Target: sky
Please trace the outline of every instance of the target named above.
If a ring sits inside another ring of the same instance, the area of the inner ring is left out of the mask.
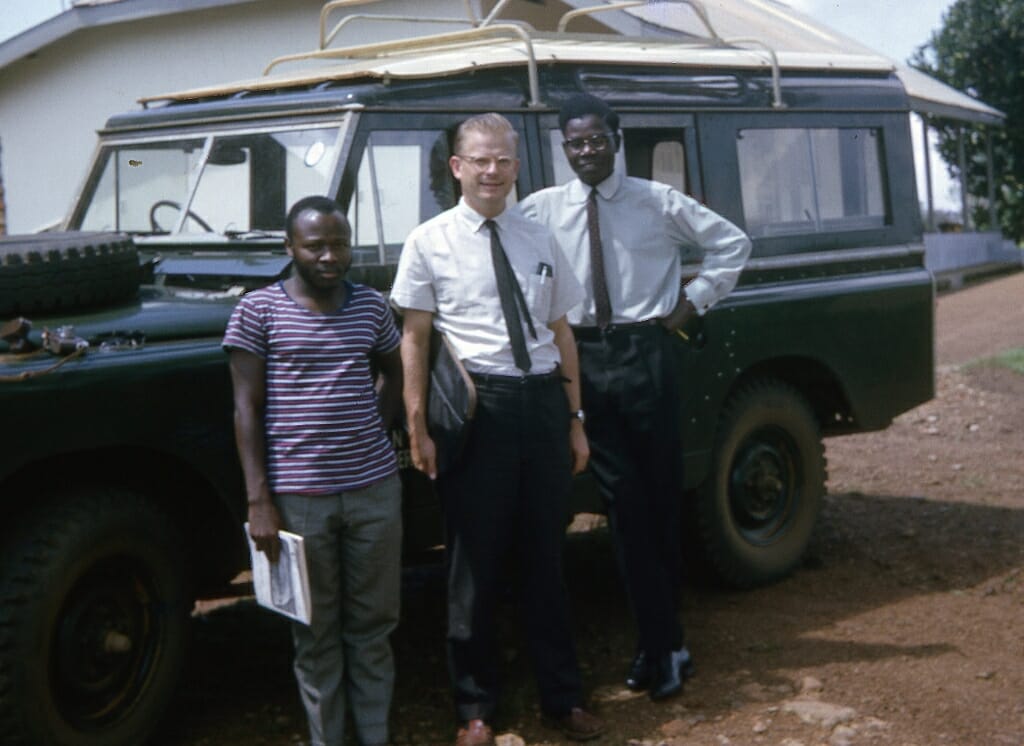
[[[70,4],[70,0],[0,0],[0,42],[60,12]]]
[[[956,0],[784,0],[784,4],[800,11],[898,62],[906,62],[918,46],[922,45],[940,25],[943,14]],[[0,0],[0,42],[69,7],[73,0]],[[954,186],[949,182],[944,165],[933,155],[932,171],[935,182],[934,192],[937,208],[958,210],[959,202]],[[913,129],[917,152],[920,151],[920,127],[915,125]],[[919,193],[924,200],[924,188],[919,176]]]
[[[954,0],[783,0],[788,6],[800,11],[875,50],[899,62],[907,62],[917,47],[928,41],[933,31],[939,28],[944,12],[954,4]]]

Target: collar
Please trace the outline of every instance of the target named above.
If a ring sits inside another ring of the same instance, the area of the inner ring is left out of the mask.
[[[505,209],[497,216],[493,218],[487,218],[479,213],[466,202],[464,197],[460,197],[455,209],[460,219],[467,223],[472,232],[477,233],[483,229],[484,224],[488,219],[492,220],[498,225],[499,229],[504,230],[507,226],[509,209]]]
[[[625,177],[617,168],[604,180],[596,186],[599,196],[606,200],[612,199],[622,186]],[[590,193],[595,187],[585,184],[577,177],[569,184],[569,192],[570,202],[582,204],[586,202]]]

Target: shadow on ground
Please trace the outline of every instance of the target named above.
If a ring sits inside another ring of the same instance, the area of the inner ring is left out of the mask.
[[[950,652],[951,644],[877,643],[837,639],[816,634],[867,612],[922,595],[982,588],[1021,565],[1024,510],[908,498],[845,494],[827,498],[818,530],[802,567],[787,580],[752,592],[722,590],[691,582],[684,592],[683,613],[698,666],[698,685],[686,694],[686,704],[712,718],[734,706],[737,678],[750,674],[770,691],[773,680],[792,683],[778,672],[844,662],[870,662],[890,658],[926,658]],[[158,745],[162,746],[296,743],[304,737],[304,721],[291,674],[291,642],[286,622],[245,599],[194,619],[192,652],[178,696]],[[404,577],[402,622],[395,635],[398,681],[393,716],[395,744],[450,743],[454,732],[444,657],[444,579],[437,561],[408,568]],[[579,654],[587,688],[594,693],[617,689],[632,652],[633,632],[616,572],[606,529],[571,535],[565,556]],[[500,623],[506,688],[498,728],[516,731],[530,743],[551,737],[537,722],[536,700],[529,662],[520,638],[516,605],[511,593]],[[601,708],[608,719],[637,717],[635,700],[610,698]]]

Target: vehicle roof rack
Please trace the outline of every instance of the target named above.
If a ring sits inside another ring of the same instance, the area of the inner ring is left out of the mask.
[[[466,18],[418,17],[372,13],[349,13],[328,32],[327,21],[334,12],[343,8],[376,3],[383,0],[332,0],[324,5],[320,12],[319,47],[312,51],[275,57],[262,71],[265,77],[277,66],[285,63],[312,60],[375,59],[421,51],[449,49],[486,39],[503,38],[522,41],[528,71],[529,107],[544,107],[540,96],[537,58],[534,49],[535,30],[527,23],[514,21],[495,22],[511,0],[499,0],[485,18],[477,19],[469,0],[462,0],[466,11]],[[470,28],[365,44],[334,48],[329,46],[346,26],[359,22],[392,22],[457,25],[466,24]],[[763,41],[752,38],[727,39],[720,36],[712,24],[702,0],[669,0],[690,7],[708,33],[705,41],[678,43],[689,48],[734,48],[746,45],[757,47],[767,54],[772,76],[772,106],[783,109],[781,93],[781,70],[776,51]],[[571,21],[599,13],[646,5],[645,0],[623,0],[602,5],[568,11],[558,20],[556,36],[572,37],[566,30]],[[610,34],[591,35],[587,38],[601,37],[602,41],[627,40],[622,35]]]

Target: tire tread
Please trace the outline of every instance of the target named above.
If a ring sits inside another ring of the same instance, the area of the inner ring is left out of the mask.
[[[0,551],[0,732],[5,746],[40,746],[39,737],[28,722],[30,717],[38,717],[38,708],[25,701],[22,690],[29,667],[40,663],[28,651],[19,650],[31,626],[33,608],[45,598],[48,576],[60,564],[67,547],[75,544],[77,535],[103,515],[114,515],[119,520],[130,520],[133,515],[148,525],[163,525],[171,532],[171,522],[159,508],[143,497],[129,492],[88,490],[33,511],[8,534],[7,542]],[[82,743],[93,744],[93,740],[83,739]],[[94,743],[107,743],[102,738]]]
[[[747,588],[776,581],[790,572],[792,567],[770,572],[753,571],[738,559],[721,538],[722,528],[718,523],[722,519],[713,506],[715,487],[719,465],[717,460],[723,445],[737,422],[750,407],[752,402],[764,401],[772,398],[785,397],[787,406],[798,406],[806,420],[815,424],[815,457],[820,467],[820,492],[815,510],[815,520],[827,479],[827,463],[819,425],[813,411],[803,395],[793,386],[779,379],[765,378],[751,381],[735,391],[723,407],[716,432],[712,468],[706,483],[697,490],[694,511],[702,563],[718,580],[728,586],[739,588]]]

